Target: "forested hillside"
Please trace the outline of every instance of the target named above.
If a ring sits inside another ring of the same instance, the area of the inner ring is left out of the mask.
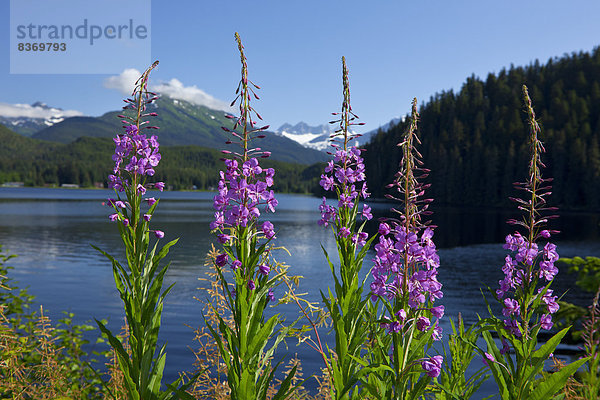
[[[88,187],[98,183],[107,184],[107,177],[114,165],[111,159],[114,148],[114,142],[108,138],[83,137],[69,144],[62,144],[37,140],[21,136],[0,125],[0,143],[4,143],[4,147],[0,147],[0,184],[4,182],[22,182],[26,185],[49,185],[75,184]],[[223,169],[222,155],[218,150],[189,145],[187,146],[171,146],[161,147],[162,159],[156,170],[156,179],[164,181],[174,189],[188,189],[195,186],[199,189],[216,189],[220,170]],[[319,164],[309,166],[266,159],[260,163],[264,166],[276,168],[275,189],[279,191],[304,193],[309,192],[317,185]]]
[[[434,196],[436,204],[469,205],[504,205],[508,196],[514,196],[515,192],[511,183],[523,180],[527,171],[527,131],[521,91],[522,84],[527,85],[543,132],[541,137],[547,151],[542,158],[547,167],[542,174],[555,179],[551,203],[568,208],[585,208],[597,211],[600,200],[600,47],[590,53],[578,53],[550,60],[543,66],[538,62],[526,67],[512,67],[497,74],[489,74],[485,80],[473,76],[469,78],[458,93],[451,91],[439,93],[420,107],[419,135],[422,141],[421,149],[426,167],[432,170],[427,182],[432,184],[427,196]],[[382,197],[386,192],[385,185],[393,181],[401,155],[396,146],[400,141],[410,121],[405,120],[386,132],[380,132],[366,147],[365,160],[369,185],[375,196]],[[411,99],[406,99],[404,107],[408,112]]]

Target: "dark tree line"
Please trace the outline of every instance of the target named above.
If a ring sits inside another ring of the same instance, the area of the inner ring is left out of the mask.
[[[114,151],[114,144],[111,139],[83,137],[69,144],[50,143],[22,137],[5,129],[0,129],[0,139],[11,143],[11,148],[0,149],[0,182],[23,182],[28,186],[76,184],[86,188],[99,184],[107,186],[107,178],[114,165],[111,157]],[[155,181],[163,181],[176,190],[196,188],[202,190],[213,190],[217,187],[219,171],[224,168],[220,151],[194,146],[161,146],[162,159],[156,170]],[[310,193],[318,182],[318,175],[313,171],[316,167],[263,159],[261,165],[265,168],[272,167],[276,169],[275,182],[275,189],[282,192],[301,193]]]
[[[419,135],[422,141],[421,149],[426,167],[431,170],[428,182],[432,184],[427,195],[434,197],[436,204],[463,205],[507,205],[507,196],[514,196],[513,182],[524,180],[527,172],[527,130],[521,92],[522,85],[527,84],[543,132],[541,138],[547,148],[543,160],[547,167],[543,176],[555,178],[551,203],[567,208],[584,208],[597,211],[600,200],[600,47],[589,53],[583,52],[549,60],[544,66],[537,62],[525,67],[512,67],[497,74],[489,74],[485,81],[473,76],[468,78],[459,92],[448,91],[437,94],[420,107]],[[396,146],[410,122],[406,120],[393,127],[387,132],[379,132],[366,147],[365,158],[368,182],[375,196],[382,197],[386,192],[385,185],[393,181],[401,156]],[[406,100],[407,109],[411,99]]]

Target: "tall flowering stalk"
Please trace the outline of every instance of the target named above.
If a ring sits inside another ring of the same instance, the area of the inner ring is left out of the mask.
[[[541,249],[538,241],[549,238],[556,232],[543,228],[548,220],[557,216],[545,216],[546,212],[557,210],[546,205],[546,197],[551,194],[550,178],[543,179],[541,171],[544,166],[540,156],[546,150],[537,136],[541,133],[526,86],[523,86],[523,96],[528,117],[530,156],[528,179],[524,182],[515,184],[516,188],[525,192],[524,198],[513,198],[523,215],[522,220],[508,220],[509,224],[519,226],[522,231],[507,236],[504,248],[513,253],[506,256],[503,271],[505,275],[495,293],[495,299],[503,305],[502,319],[493,316],[481,321],[482,333],[487,345],[487,352],[483,352],[484,360],[493,374],[503,399],[547,399],[564,386],[565,382],[587,359],[578,360],[550,376],[542,375],[544,363],[554,351],[569,328],[563,329],[537,349],[539,330],[549,330],[553,327],[552,316],[559,308],[550,286],[558,270],[554,264],[559,257],[554,243],[548,242]],[[499,335],[501,347],[492,339],[491,329]],[[514,359],[510,354],[514,351]]]
[[[96,320],[102,332],[106,334],[117,356],[119,367],[122,372],[127,395],[130,400],[146,400],[176,398],[188,398],[183,392],[186,387],[178,388],[179,380],[169,387],[169,391],[162,391],[161,386],[166,357],[165,344],[156,352],[164,299],[173,285],[161,292],[164,276],[170,264],[160,265],[162,260],[177,241],[177,238],[158,249],[158,239],[164,238],[164,231],[149,228],[159,200],[144,197],[149,188],[164,189],[164,182],[149,183],[148,178],[153,176],[161,158],[157,136],[146,137],[142,129],[155,129],[144,119],[157,114],[147,111],[147,106],[157,98],[155,93],[147,91],[148,78],[152,69],[158,65],[158,60],[141,75],[137,82],[131,98],[126,100],[125,115],[120,116],[123,120],[125,131],[115,138],[114,168],[109,178],[109,187],[115,189],[116,197],[108,200],[115,212],[108,217],[116,223],[125,248],[126,267],[107,253],[95,247],[112,262],[114,279],[125,309],[125,315],[130,334],[128,340],[129,353],[117,337],[101,322]],[[157,239],[151,247],[151,236]]]
[[[242,65],[240,82],[236,92],[237,96],[232,105],[238,102],[240,115],[235,121],[233,129],[222,128],[233,136],[233,141],[240,145],[240,151],[222,151],[231,158],[224,159],[225,171],[221,171],[217,194],[214,198],[215,219],[210,226],[224,250],[216,257],[215,264],[229,311],[233,320],[233,326],[228,325],[218,311],[214,310],[219,320],[218,332],[207,323],[227,367],[228,384],[231,390],[231,399],[249,400],[266,399],[268,389],[278,364],[272,368],[271,360],[277,347],[287,334],[287,330],[277,327],[282,321],[278,314],[266,319],[264,312],[270,301],[274,300],[273,288],[283,282],[284,271],[273,271],[276,264],[271,257],[272,241],[275,237],[275,227],[268,221],[260,222],[261,212],[274,212],[278,203],[271,188],[275,171],[271,168],[262,169],[257,158],[268,157],[270,153],[251,147],[251,139],[264,137],[261,132],[269,127],[257,127],[253,117],[262,119],[250,104],[252,97],[259,98],[254,91],[260,88],[248,79],[247,63],[240,37],[236,32],[235,37],[237,42]],[[290,384],[296,370],[295,366],[283,381],[273,399],[285,398],[291,391]],[[231,271],[233,282],[229,283],[226,277],[227,265]]]
[[[337,207],[328,205],[325,196],[320,206],[321,218],[318,223],[323,226],[330,225],[336,240],[340,263],[338,272],[323,248],[335,283],[335,295],[329,290],[328,296],[321,295],[331,317],[335,334],[335,353],[323,354],[333,385],[335,399],[363,398],[359,388],[355,386],[361,366],[360,360],[364,355],[362,351],[368,336],[368,320],[366,305],[368,298],[363,296],[365,281],[360,282],[359,277],[365,255],[373,239],[369,239],[367,233],[363,231],[366,221],[372,218],[371,209],[367,204],[360,205],[360,198],[368,198],[364,163],[359,149],[349,143],[358,136],[350,132],[351,125],[359,125],[355,121],[358,117],[353,113],[350,102],[348,71],[344,56],[342,60],[343,95],[342,112],[333,114],[341,118],[331,123],[339,123],[339,129],[332,134],[333,160],[329,161],[321,178],[320,185],[327,191],[336,192],[338,201]]]
[[[428,206],[432,200],[422,198],[428,185],[421,182],[430,172],[422,167],[421,156],[416,147],[420,142],[416,133],[418,118],[416,97],[412,103],[411,123],[402,142],[398,144],[403,154],[399,171],[394,182],[388,186],[397,190],[398,196],[387,195],[391,199],[402,202],[402,209],[392,209],[399,217],[379,223],[379,242],[375,245],[376,255],[373,261],[371,290],[372,298],[378,304],[372,306],[373,313],[381,310],[383,314],[378,320],[379,328],[372,339],[372,365],[382,366],[364,382],[374,397],[390,399],[415,399],[422,396],[428,383],[440,374],[443,357],[439,355],[431,357],[427,354],[434,341],[442,338],[439,320],[444,315],[444,305],[434,306],[434,302],[443,296],[437,277],[439,259],[433,239],[433,228],[422,217],[429,215]]]

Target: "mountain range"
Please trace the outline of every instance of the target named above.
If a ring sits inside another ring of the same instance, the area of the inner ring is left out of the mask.
[[[324,124],[316,126],[310,126],[303,121],[295,125],[285,123],[275,131],[276,134],[290,139],[306,147],[321,151],[328,150],[331,142],[330,139],[331,134],[339,127],[334,124]],[[352,145],[360,146],[367,143],[381,130],[386,131],[391,127],[401,121],[401,118],[394,118],[391,121],[375,130],[368,131],[352,142]]]
[[[48,127],[61,122],[66,118],[71,117],[78,112],[66,111],[60,108],[51,107],[44,103],[40,102],[36,102],[30,105],[24,104],[10,105],[11,112],[6,112],[4,116],[0,111],[0,123],[15,132],[25,136],[30,136]],[[17,115],[12,115],[16,112]]]
[[[172,146],[195,145],[215,149],[224,149],[226,140],[231,137],[220,127],[231,127],[232,121],[227,117],[227,113],[165,96],[161,96],[149,106],[149,111],[158,113],[156,117],[151,118],[151,124],[161,127],[156,133],[162,146]],[[122,128],[122,122],[118,117],[123,111],[110,111],[98,117],[80,116],[61,118],[59,113],[54,119],[44,118],[20,118],[19,122],[5,119],[0,122],[15,132],[41,140],[66,144],[72,142],[81,137],[114,137]],[[271,152],[274,160],[305,164],[310,164],[327,160],[326,154],[304,146],[284,136],[266,132],[264,139],[257,141],[254,145]]]
[[[231,126],[231,120],[227,117],[227,113],[162,95],[151,107],[159,115],[150,121],[161,128],[158,132],[161,145],[171,146],[188,145],[197,145],[210,148],[221,149],[228,135],[220,128]],[[50,107],[43,103],[37,102],[31,105],[20,105],[30,111],[31,116],[0,116],[0,124],[4,125],[16,133],[36,139],[67,144],[81,137],[113,137],[122,125],[118,116],[122,111],[108,112],[99,117],[81,116],[69,116],[62,109]],[[326,157],[323,153],[329,149],[330,137],[336,126],[328,124],[313,126],[301,122],[295,125],[284,124],[261,141],[257,145],[272,152],[274,159],[290,162],[310,163],[324,161]],[[390,124],[395,124],[400,119],[395,119],[376,130],[368,131],[351,144],[358,145],[366,144],[380,129],[386,130]]]

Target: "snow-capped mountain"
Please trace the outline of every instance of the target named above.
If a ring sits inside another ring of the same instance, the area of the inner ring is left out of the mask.
[[[36,102],[30,105],[26,104],[14,104],[0,103],[0,124],[4,125],[15,132],[25,136],[30,136],[69,117],[78,116],[82,115],[81,112],[73,110],[65,110],[58,108],[51,107],[44,103],[40,102]]]
[[[324,124],[316,126],[310,126],[303,121],[293,126],[287,123],[282,125],[275,133],[295,141],[305,147],[311,148],[322,151],[328,151],[330,144],[330,135],[339,125]],[[373,136],[380,130],[386,131],[391,127],[395,125],[403,119],[399,118],[395,118],[376,129],[366,132],[356,139],[352,144],[358,146],[368,143]]]
[[[293,126],[287,123],[282,125],[276,132],[278,134],[294,141],[305,147],[311,148],[322,151],[325,151],[328,147],[330,143],[329,138],[332,131],[330,125],[324,124],[315,127],[314,128],[303,122],[301,122]]]

